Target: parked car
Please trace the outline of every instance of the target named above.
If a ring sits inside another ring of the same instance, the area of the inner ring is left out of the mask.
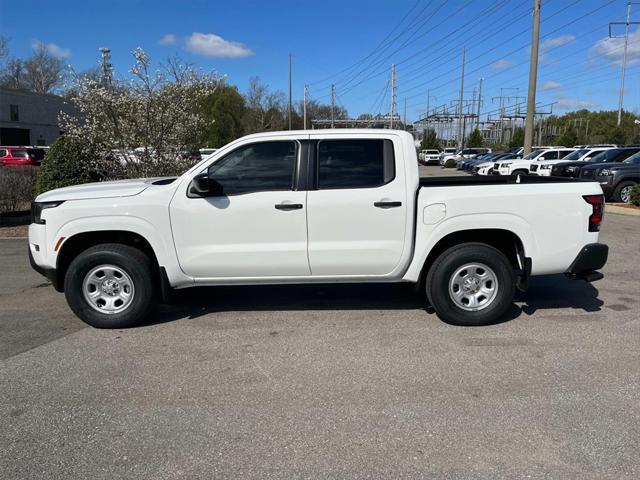
[[[533,150],[532,152],[521,159],[513,160],[509,162],[502,162],[498,171],[500,175],[513,175],[534,173],[537,169],[536,162],[547,160],[555,160],[560,159],[572,152],[573,148],[558,147],[550,149]]]
[[[562,274],[591,281],[603,278],[598,271],[605,264],[608,248],[598,242],[604,199],[599,183],[564,179],[522,179],[487,177],[420,177],[413,137],[408,132],[388,130],[336,130],[265,132],[244,137],[230,143],[177,178],[141,179],[66,187],[41,194],[34,200],[29,235],[29,255],[35,269],[48,277],[56,289],[63,291],[73,312],[90,325],[103,328],[119,328],[133,325],[149,315],[159,297],[169,302],[171,290],[204,285],[352,282],[412,282],[423,287],[432,307],[444,321],[464,325],[481,325],[497,321],[511,306],[516,287],[525,288],[530,275]]]
[[[588,161],[594,156],[613,147],[601,147],[595,148],[587,147],[575,150],[561,159],[555,160],[548,160],[537,162],[536,168],[530,169],[530,172],[541,176],[551,176],[552,166],[562,162],[570,161],[574,161],[578,162],[583,161]]]
[[[483,161],[474,165],[472,169],[472,174],[483,175],[492,175],[494,170],[498,166],[500,161],[520,159],[519,155],[507,152],[497,154],[493,157],[492,157],[487,161]]]
[[[584,161],[561,162],[553,166],[551,170],[551,175],[554,176],[571,177],[575,178],[579,177],[582,168],[591,164],[605,163],[609,164],[623,161],[640,151],[640,147],[622,147],[618,148],[608,149]]]
[[[445,158],[447,158],[452,155],[455,155],[457,152],[457,148],[453,147],[448,147],[443,149],[442,153],[440,155],[440,162],[439,160],[440,165],[444,165],[445,161],[446,161]]]
[[[424,165],[435,164],[439,164],[440,156],[440,151],[436,149],[426,149],[421,151],[419,155],[419,161]]]
[[[8,147],[0,147],[0,165],[8,166],[17,165],[30,165],[39,166],[42,162],[45,156],[45,150],[41,148],[23,147],[16,147],[10,146]]]
[[[623,161],[612,165],[606,164],[593,164],[584,167],[581,172],[581,178],[593,178],[600,183],[606,198],[618,202],[629,203],[631,198],[631,191],[636,184],[640,183],[640,152],[635,154]]]

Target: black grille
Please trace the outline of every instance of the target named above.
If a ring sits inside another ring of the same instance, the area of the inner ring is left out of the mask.
[[[538,170],[538,165],[531,165],[530,170],[532,172],[534,172]]]

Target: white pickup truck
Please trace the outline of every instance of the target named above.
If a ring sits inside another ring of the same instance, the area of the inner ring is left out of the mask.
[[[608,248],[597,241],[603,214],[603,193],[598,183],[551,177],[462,177],[420,178],[413,138],[407,132],[387,130],[327,130],[262,133],[243,137],[222,148],[177,178],[145,179],[79,185],[46,192],[35,199],[29,231],[29,251],[32,267],[50,279],[56,289],[64,292],[71,309],[88,324],[102,328],[130,326],[150,315],[156,303],[170,300],[172,290],[195,286],[304,283],[366,282],[411,282],[422,290],[440,318],[454,324],[481,325],[497,321],[512,304],[515,288],[525,289],[529,276],[561,273],[591,281],[603,277],[598,271],[606,262]]]

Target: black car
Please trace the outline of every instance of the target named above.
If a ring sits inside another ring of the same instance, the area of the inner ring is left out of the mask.
[[[606,150],[596,155],[588,160],[571,162],[563,162],[553,165],[551,172],[551,176],[577,177],[581,176],[581,171],[584,167],[595,164],[621,162],[640,151],[640,147],[620,147]]]
[[[591,164],[582,168],[580,178],[592,178],[599,182],[608,201],[610,199],[616,202],[630,203],[631,189],[640,182],[640,153],[636,153],[622,162],[611,165],[607,163],[601,164]]]

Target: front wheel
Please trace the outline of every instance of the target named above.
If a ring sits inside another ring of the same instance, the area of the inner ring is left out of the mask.
[[[153,268],[148,257],[138,249],[123,244],[101,244],[90,248],[80,254],[71,262],[65,276],[64,284],[65,296],[70,307],[77,316],[86,323],[97,328],[122,328],[134,326],[150,315],[156,303],[156,293]]]
[[[439,256],[430,268],[426,283],[426,293],[438,316],[447,323],[466,326],[477,326],[495,323],[504,315],[512,304],[515,291],[516,278],[513,266],[502,252],[488,245],[479,243],[467,243],[450,248]]]

